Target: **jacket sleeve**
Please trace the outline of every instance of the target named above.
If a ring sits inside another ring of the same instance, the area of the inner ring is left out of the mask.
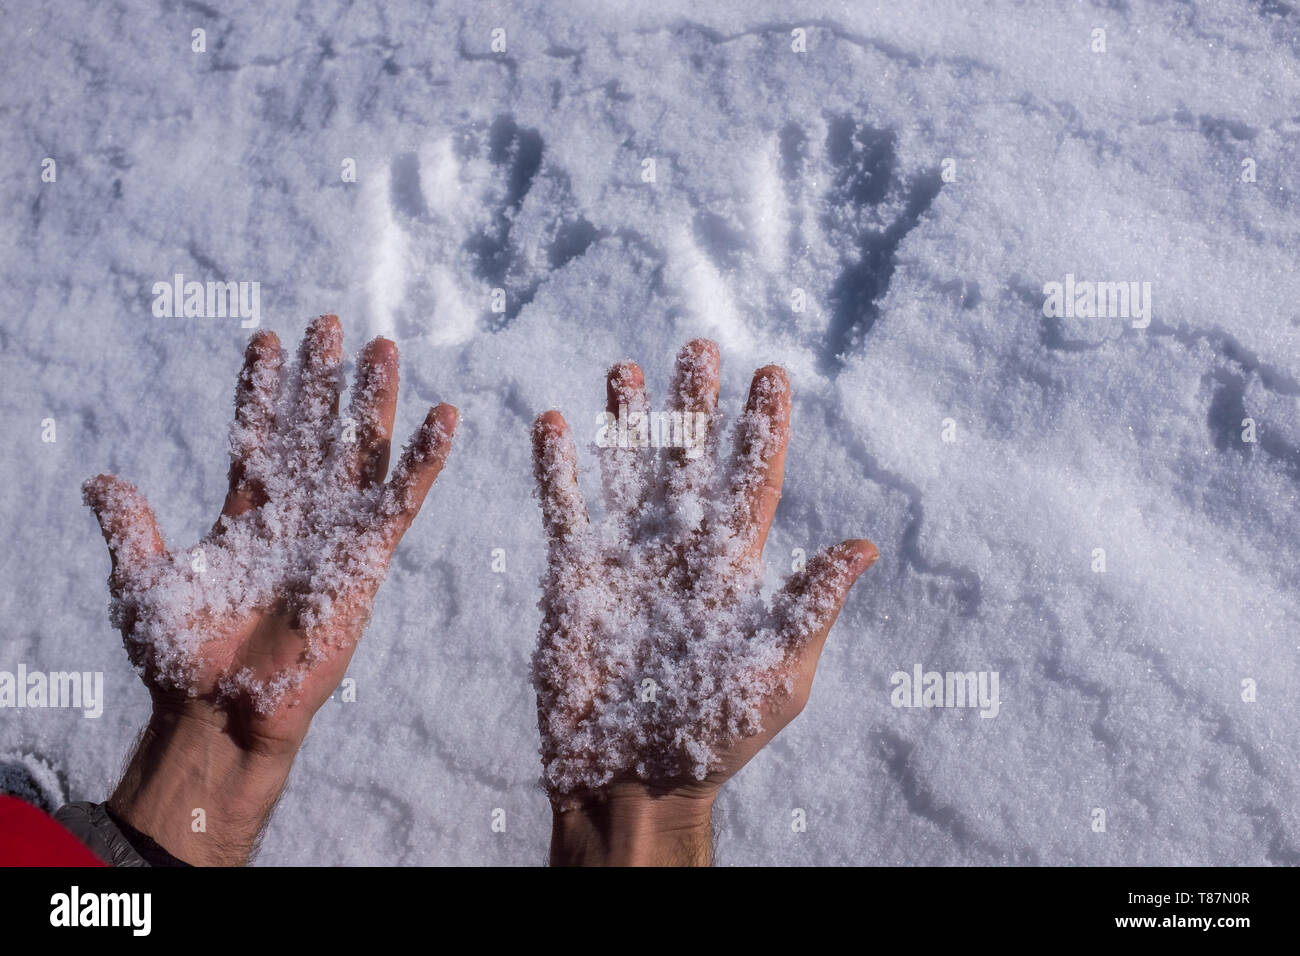
[[[64,806],[53,817],[75,836],[99,858],[110,865],[119,867],[186,866],[190,865],[174,857],[148,836],[116,817],[105,805],[87,802],[74,802]]]

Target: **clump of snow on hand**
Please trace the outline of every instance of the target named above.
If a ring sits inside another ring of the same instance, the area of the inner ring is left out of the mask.
[[[737,448],[729,469],[715,469],[712,437],[704,454],[689,460],[676,449],[599,447],[606,494],[607,519],[596,528],[579,519],[570,526],[548,521],[550,557],[541,603],[544,619],[532,669],[538,696],[545,784],[555,800],[627,777],[658,781],[700,778],[719,768],[720,752],[737,739],[761,732],[765,705],[792,692],[796,658],[827,612],[827,581],[813,581],[805,593],[782,592],[770,610],[760,595],[761,576],[749,514],[750,501],[767,461],[785,444],[784,430],[759,411],[747,411],[736,422]],[[538,423],[536,468],[542,496],[564,496],[565,501],[543,501],[543,514],[582,514],[573,468],[575,447],[567,434]],[[676,403],[696,391],[681,382],[691,363],[684,361],[674,386]],[[759,410],[765,405],[762,389],[778,389],[776,382],[760,379]],[[613,383],[624,382],[616,366]]]
[[[295,365],[278,349],[260,362],[247,364],[241,375],[230,439],[235,490],[249,501],[248,511],[223,517],[193,548],[169,552],[150,545],[153,526],[131,521],[108,542],[117,558],[111,579],[111,621],[122,631],[131,661],[162,688],[194,691],[200,681],[214,680],[220,697],[246,696],[260,713],[271,711],[351,628],[330,626],[341,621],[364,625],[371,597],[384,577],[391,548],[391,518],[406,509],[401,483],[358,482],[357,442],[344,440],[336,411],[342,371],[340,343],[326,335],[325,348],[305,349]],[[302,646],[287,664],[277,659],[255,670],[235,660],[214,660],[213,642],[266,617],[282,618],[302,633]],[[149,508],[135,488],[121,482],[106,484],[97,480],[83,486],[83,499],[101,513],[138,514]],[[377,424],[364,418],[387,374],[382,369],[359,381],[351,399],[359,433]],[[434,443],[426,432],[440,426],[426,423],[406,454],[415,457]],[[332,336],[342,336],[335,322]]]

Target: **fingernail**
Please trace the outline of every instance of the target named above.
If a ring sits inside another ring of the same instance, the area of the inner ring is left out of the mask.
[[[873,565],[879,558],[879,550],[872,542],[866,539],[853,539],[845,543],[854,550],[853,567],[854,573],[861,574]]]
[[[446,403],[441,403],[432,410],[432,416],[444,433],[449,436],[455,431],[459,418],[459,413],[456,407]]]

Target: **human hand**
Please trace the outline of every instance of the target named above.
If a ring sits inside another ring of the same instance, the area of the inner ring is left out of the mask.
[[[807,702],[823,644],[854,581],[879,555],[870,541],[849,540],[820,552],[776,594],[770,608],[761,599],[762,551],[779,500],[789,431],[790,389],[784,370],[771,365],[756,371],[728,470],[716,467],[716,421],[719,384],[717,347],[696,339],[680,352],[669,404],[689,437],[689,423],[701,416],[710,426],[695,455],[680,447],[658,456],[643,447],[599,449],[607,513],[603,525],[591,526],[578,484],[575,446],[559,412],[544,413],[534,425],[535,468],[549,548],[541,633],[534,661],[545,780],[554,808],[552,862],[708,863],[710,853],[710,813],[717,790],[802,710]],[[648,412],[643,373],[627,361],[611,369],[607,382],[607,415]]]
[[[398,348],[382,337],[367,345],[360,356],[347,421],[338,418],[343,361],[342,331],[336,316],[315,319],[304,336],[296,368],[288,366],[275,333],[259,332],[250,340],[236,392],[229,489],[221,515],[212,529],[192,550],[168,551],[146,500],[132,485],[104,474],[84,484],[84,497],[98,517],[112,557],[111,616],[154,699],[154,716],[110,807],[187,862],[245,862],[284,782],[314,714],[343,678],[392,554],[445,462],[456,425],[457,409],[445,404],[430,410],[386,483],[398,383]],[[198,840],[189,828],[191,808],[205,806],[211,834],[213,809],[226,810],[218,839]]]

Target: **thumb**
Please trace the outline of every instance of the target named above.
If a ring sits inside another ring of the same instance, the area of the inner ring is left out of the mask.
[[[82,487],[83,500],[95,513],[108,546],[112,560],[112,582],[121,585],[134,567],[139,567],[149,558],[164,553],[165,547],[152,509],[143,495],[132,485],[112,475],[100,475],[85,482]]]
[[[840,544],[823,549],[810,560],[803,570],[792,575],[774,599],[773,610],[788,652],[798,657],[811,652],[813,662],[819,657],[827,635],[834,623],[852,586],[861,574],[879,558],[878,549],[866,539],[849,539]]]

